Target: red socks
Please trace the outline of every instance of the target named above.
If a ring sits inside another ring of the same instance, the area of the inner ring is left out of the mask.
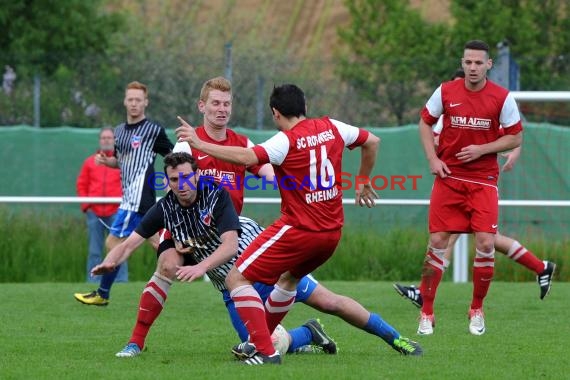
[[[152,325],[161,312],[167,297],[168,291],[173,281],[155,272],[144,289],[140,299],[136,323],[131,336],[130,343],[136,343],[142,350],[144,347],[146,337]]]
[[[517,241],[514,241],[508,251],[507,256],[511,259],[531,270],[538,274],[542,273],[545,269],[544,262],[536,257],[531,251],[529,251]]]
[[[296,295],[296,290],[290,291],[285,290],[276,285],[275,285],[273,290],[270,294],[265,303],[266,319],[267,325],[271,334],[274,331],[275,327],[279,324],[294,304]]]
[[[494,248],[492,252],[486,253],[476,250],[476,255],[473,266],[473,295],[471,309],[481,309],[483,306],[483,301],[487,294],[494,274]]]
[[[421,310],[424,314],[431,315],[434,313],[433,309],[433,305],[439,283],[441,282],[442,276],[445,269],[448,265],[448,261],[444,257],[445,249],[437,249],[429,246],[428,249],[422,272],[422,278],[420,286],[420,290],[423,301],[423,305]]]
[[[265,355],[273,355],[275,352],[267,325],[264,306],[259,295],[251,285],[242,285],[231,291],[230,295],[235,304],[236,310],[247,329],[250,336],[250,342],[255,344],[257,350]]]

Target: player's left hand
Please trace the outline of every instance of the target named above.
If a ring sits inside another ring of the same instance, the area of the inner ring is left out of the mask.
[[[195,265],[177,266],[177,270],[176,275],[178,280],[185,282],[190,282],[198,278],[203,277],[206,272],[206,270],[202,268],[203,267],[199,264]]]
[[[357,185],[355,201],[356,205],[358,205],[362,207],[367,206],[365,207],[371,208],[375,206],[375,199],[377,199],[380,197],[378,195],[372,187],[371,184],[359,184]]]
[[[516,162],[517,162],[521,152],[521,149],[522,148],[518,147],[509,152],[506,152],[500,153],[500,156],[506,158],[506,162],[504,164],[501,169],[504,173],[505,172],[512,170]]]
[[[483,155],[483,153],[482,149],[480,145],[468,145],[470,146],[463,147],[460,152],[456,154],[456,157],[460,160],[464,162],[469,162],[473,161],[477,159]]]
[[[514,162],[515,163],[510,153],[511,152],[507,153],[500,153],[500,156],[506,158],[506,162],[503,165],[501,169],[504,173],[505,172],[512,170],[514,166]]]
[[[91,269],[91,276],[101,275],[107,273],[112,272],[116,267],[116,263],[114,262],[108,262],[104,261],[99,264],[95,266]]]
[[[179,142],[181,141],[185,141],[189,143],[192,148],[198,148],[197,144],[198,144],[200,140],[197,136],[194,128],[187,122],[179,116],[177,118],[181,124],[175,131]]]

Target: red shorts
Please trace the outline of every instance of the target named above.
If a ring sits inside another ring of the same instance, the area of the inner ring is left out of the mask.
[[[341,230],[319,232],[303,230],[282,223],[277,221],[264,230],[246,249],[236,261],[235,265],[245,278],[251,281],[273,285],[277,282],[281,274],[288,271],[296,278],[300,278],[312,272],[330,258],[334,252],[341,237]]]
[[[496,186],[469,180],[461,180],[448,177],[444,179],[436,177],[431,194],[429,213],[429,232],[463,232],[467,233],[476,232],[487,232],[496,234],[498,221],[498,190]]]

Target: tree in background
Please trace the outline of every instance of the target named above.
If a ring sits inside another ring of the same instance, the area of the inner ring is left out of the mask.
[[[201,122],[196,105],[203,82],[211,77],[226,75],[225,44],[232,44],[233,63],[232,82],[234,92],[234,113],[230,123],[255,129],[258,95],[257,90],[258,79],[266,79],[268,85],[285,70],[290,70],[293,65],[289,64],[287,53],[279,50],[270,25],[265,24],[263,17],[251,17],[252,9],[240,7],[237,1],[224,1],[219,8],[205,7],[203,3],[181,0],[161,1],[125,1],[113,4],[113,9],[129,14],[126,19],[126,31],[115,38],[112,48],[111,61],[118,74],[120,86],[109,91],[120,98],[124,83],[137,79],[149,85],[151,106],[147,114],[169,127],[177,126],[176,116],[180,115],[191,122]],[[263,99],[265,125],[272,126],[266,95]],[[121,111],[121,104],[116,104],[116,111]],[[267,95],[271,89],[264,89]]]
[[[104,60],[100,60],[98,67],[93,67],[86,58],[95,54],[100,55],[105,53],[113,34],[120,30],[121,16],[116,13],[111,14],[103,12],[101,0],[84,1],[80,0],[64,0],[52,1],[31,0],[27,1],[6,1],[0,8],[0,50],[0,68],[9,65],[15,69],[19,80],[15,83],[14,98],[0,100],[0,104],[4,104],[20,113],[23,107],[14,105],[14,99],[19,99],[18,91],[31,93],[31,78],[37,74],[45,81],[46,87],[42,89],[42,96],[49,98],[50,102],[42,104],[42,108],[44,125],[61,125],[61,113],[66,111],[71,112],[78,90],[76,84],[80,85],[82,75],[86,73],[100,72],[105,70]],[[28,117],[13,115],[19,121],[31,123],[31,111]],[[52,89],[48,84],[51,78],[56,78],[59,85]],[[27,88],[18,88],[18,82],[26,83]],[[28,109],[31,110],[31,104],[27,104]]]
[[[417,113],[409,113],[420,106],[420,99],[425,98],[426,88],[435,82],[440,82],[458,64],[443,53],[446,25],[430,24],[423,20],[419,12],[411,9],[407,3],[399,0],[346,0],[351,17],[349,28],[339,30],[340,39],[348,46],[349,53],[339,56],[338,71],[342,79],[358,90],[362,97],[376,105],[376,113],[382,113],[384,109],[388,109],[396,126],[417,121]]]
[[[456,21],[451,34],[453,41],[450,45],[456,50],[460,49],[466,40],[476,38],[482,39],[488,42],[492,48],[500,41],[508,41],[511,55],[520,67],[520,89],[524,91],[545,91],[568,90],[570,86],[570,10],[567,0],[452,0],[450,7],[451,14]],[[521,110],[530,121],[547,121],[567,124],[570,119],[570,102],[560,103],[522,103]],[[492,58],[496,58],[495,49],[491,53]]]
[[[410,116],[410,111],[422,106],[425,99],[425,88],[431,90],[450,75],[459,64],[464,42],[473,39],[483,39],[492,46],[491,57],[495,56],[495,46],[499,41],[509,40],[511,54],[520,66],[521,90],[567,90],[570,86],[570,21],[567,0],[450,0],[451,21],[446,25],[429,24],[404,1],[390,0],[345,0],[351,16],[350,28],[338,30],[341,38],[346,44],[348,53],[341,56],[338,71],[342,79],[346,80],[360,96],[382,108],[389,109],[399,125],[414,121],[418,117],[414,111]],[[570,116],[570,103],[540,105],[547,113],[566,109],[566,121]]]
[[[1,63],[18,66],[22,74],[38,72],[49,75],[54,73],[60,65],[73,66],[84,56],[94,53],[104,53],[114,32],[118,31],[120,23],[120,17],[116,14],[106,14],[101,11],[101,0],[84,1],[80,0],[64,0],[52,1],[31,0],[23,1],[4,2],[0,10],[0,48],[2,52]]]
[[[511,54],[520,66],[521,76],[521,90],[529,91],[540,90],[567,90],[570,86],[570,11],[567,0],[544,0],[540,1],[526,0],[451,0],[450,10],[455,20],[451,35],[453,40],[452,47],[460,50],[464,42],[475,38],[485,40],[492,47],[499,42],[505,40],[509,42]]]
[[[116,124],[125,115],[120,101],[126,82],[139,80],[149,84],[151,101],[148,115],[168,126],[176,126],[176,114],[197,121],[195,102],[204,79],[225,74],[224,45],[231,42],[233,55],[234,113],[231,124],[252,128],[258,127],[273,128],[266,100],[274,84],[294,82],[306,89],[310,115],[327,114],[358,125],[381,126],[415,123],[427,95],[459,65],[462,46],[467,39],[482,38],[493,47],[498,41],[509,40],[512,54],[520,65],[522,90],[563,90],[569,88],[570,20],[565,0],[447,0],[424,0],[420,3],[424,13],[436,3],[450,3],[450,8],[441,10],[449,18],[438,23],[428,22],[408,3],[419,4],[417,0],[402,1],[392,0],[294,1],[290,4],[262,0],[243,2],[235,0],[210,2],[179,0],[64,0],[54,1],[29,0],[6,2],[0,9],[0,72],[9,64],[17,75],[10,94],[0,90],[0,125],[32,124],[33,76],[38,72],[42,79],[41,125],[93,127]],[[540,105],[524,103],[547,116],[539,121],[552,120],[554,112],[570,108],[570,103]],[[338,33],[343,46],[338,46],[330,36],[333,29],[342,28]],[[570,111],[557,122],[568,124]],[[336,60],[331,60],[328,51],[337,51]]]

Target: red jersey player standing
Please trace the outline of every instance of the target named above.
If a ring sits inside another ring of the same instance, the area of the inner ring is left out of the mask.
[[[473,268],[473,297],[469,312],[469,332],[478,336],[485,333],[485,323],[483,311],[483,301],[488,291],[494,272],[494,242],[498,221],[498,193],[497,184],[499,172],[496,153],[518,147],[522,140],[522,126],[518,109],[515,100],[507,90],[487,79],[486,73],[492,66],[488,45],[482,41],[474,40],[465,43],[462,64],[466,76],[464,81],[456,80],[445,82],[436,89],[421,112],[419,127],[421,139],[432,174],[436,175],[430,200],[429,221],[430,240],[424,263],[420,288],[423,299],[418,334],[428,335],[433,333],[434,319],[433,304],[443,271],[444,255],[451,233],[474,233],[476,250]],[[435,122],[443,114],[443,129],[436,152],[431,125]],[[498,130],[504,128],[504,134]]]
[[[226,283],[237,310],[250,335],[250,341],[234,347],[233,352],[248,364],[280,363],[281,359],[271,343],[270,334],[291,308],[295,299],[297,283],[301,277],[312,272],[331,257],[340,239],[344,219],[340,181],[342,158],[344,147],[361,147],[362,160],[358,175],[369,178],[375,162],[379,142],[379,138],[366,131],[326,117],[315,119],[306,118],[306,106],[304,92],[295,85],[287,84],[274,88],[270,98],[270,105],[275,123],[280,132],[265,142],[252,148],[221,146],[201,141],[191,126],[180,118],[183,125],[176,130],[179,140],[188,141],[192,147],[212,156],[237,164],[248,165],[272,163],[282,199],[281,208],[281,217],[260,234],[242,254],[228,274]],[[362,206],[373,207],[377,196],[369,183],[359,185],[356,190],[356,204]],[[252,285],[254,281],[276,286],[264,304]]]

